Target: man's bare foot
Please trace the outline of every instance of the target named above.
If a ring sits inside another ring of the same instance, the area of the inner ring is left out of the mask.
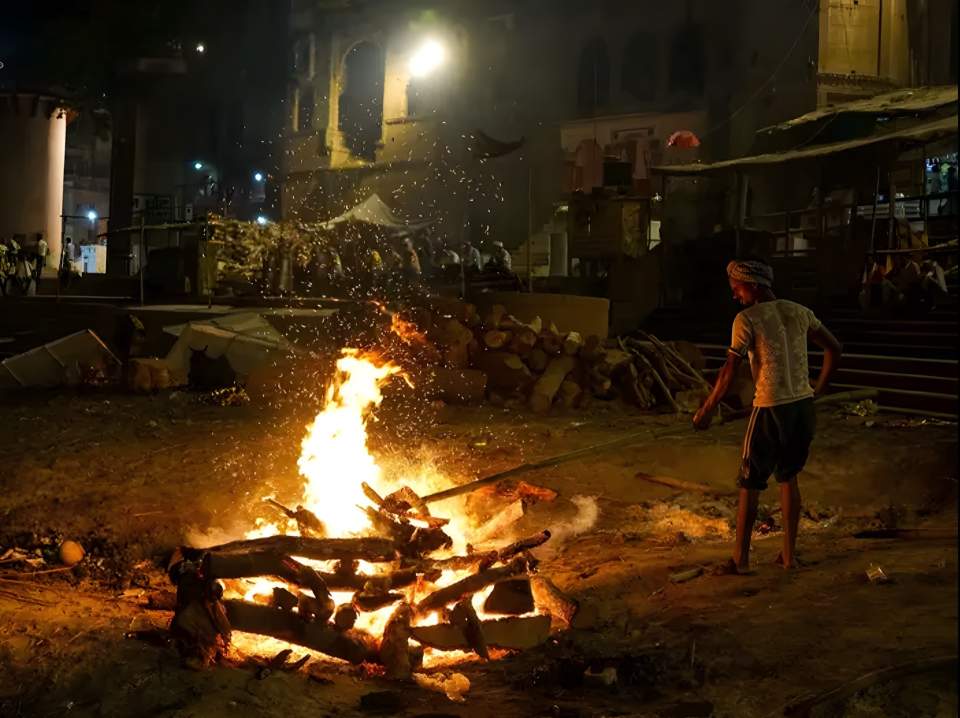
[[[738,564],[731,558],[725,562],[717,565],[712,569],[712,574],[716,576],[731,575],[745,575],[750,573],[749,564]]]
[[[789,565],[784,565],[783,556],[781,551],[778,555],[774,562],[775,564],[780,565],[786,570],[793,570],[805,567],[809,564],[795,557],[794,558]]]

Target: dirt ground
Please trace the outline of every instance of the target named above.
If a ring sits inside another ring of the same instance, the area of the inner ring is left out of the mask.
[[[679,433],[529,474],[525,480],[559,491],[556,501],[534,505],[522,520],[522,530],[554,529],[554,538],[540,552],[541,570],[583,603],[583,627],[557,636],[541,648],[486,664],[468,662],[457,667],[473,684],[462,705],[411,685],[391,683],[339,664],[315,662],[297,674],[275,673],[260,681],[251,669],[232,664],[200,673],[182,668],[174,649],[124,637],[134,630],[167,625],[171,614],[145,608],[146,595],[169,585],[162,568],[171,549],[203,532],[238,536],[263,512],[262,496],[298,496],[297,454],[311,405],[282,411],[206,405],[190,393],[174,392],[146,398],[111,393],[42,394],[3,401],[0,549],[40,547],[44,570],[59,567],[52,554],[62,538],[79,540],[89,554],[76,569],[31,576],[0,564],[0,716],[361,716],[360,697],[379,690],[398,702],[381,714],[409,716],[734,716],[747,718],[780,715],[789,703],[877,670],[930,658],[955,656],[945,668],[878,683],[813,711],[818,716],[957,716],[957,540],[866,540],[852,538],[854,531],[878,527],[957,528],[957,428],[894,417],[840,416],[835,408],[818,412],[818,438],[801,484],[805,506],[799,549],[808,566],[788,573],[773,564],[780,542],[778,513],[755,543],[753,576],[713,577],[708,569],[729,556],[734,498],[686,494],[636,477],[641,472],[733,488],[744,422],[719,426],[699,435],[677,423]],[[590,410],[539,417],[500,408],[384,406],[371,430],[371,444],[386,466],[428,460],[455,483],[516,464],[675,422],[597,403]],[[617,682],[607,687],[583,675],[615,667]],[[708,571],[694,580],[672,584],[669,576],[702,565]],[[778,505],[773,486],[763,496],[763,519]],[[875,564],[891,581],[871,584],[865,574]]]

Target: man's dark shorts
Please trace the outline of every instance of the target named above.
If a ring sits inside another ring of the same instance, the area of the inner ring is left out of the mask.
[[[750,418],[744,442],[743,459],[740,475],[737,483],[739,487],[754,490],[765,490],[770,474],[774,475],[777,482],[786,482],[798,475],[805,466],[815,431],[815,411],[813,398],[771,407],[755,408]]]

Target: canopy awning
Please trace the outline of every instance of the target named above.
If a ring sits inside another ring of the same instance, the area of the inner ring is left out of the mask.
[[[929,142],[957,135],[958,115],[947,117],[882,134],[840,142],[812,146],[800,149],[742,157],[713,163],[699,163],[653,167],[652,171],[660,174],[671,175],[695,175],[732,169],[776,165],[794,161],[830,156],[873,145],[898,141],[905,142]]]
[[[958,85],[949,85],[900,89],[871,97],[826,106],[779,124],[760,129],[757,133],[769,133],[782,131],[838,115],[849,114],[886,116],[905,115],[934,111],[958,102]]]
[[[406,222],[396,217],[391,210],[375,192],[362,202],[338,216],[320,224],[321,229],[329,230],[350,222],[357,222],[395,231],[415,231],[431,224],[432,220],[417,222]]]

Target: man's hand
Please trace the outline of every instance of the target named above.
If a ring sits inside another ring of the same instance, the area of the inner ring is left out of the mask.
[[[708,429],[711,423],[714,411],[704,403],[697,411],[694,415],[692,421],[695,429],[701,431]]]

